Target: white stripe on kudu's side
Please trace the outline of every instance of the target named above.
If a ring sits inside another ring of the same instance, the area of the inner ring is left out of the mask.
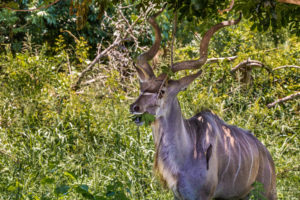
[[[238,144],[238,167],[234,177],[233,184],[234,186],[235,184],[235,182],[237,177],[240,170],[241,164],[241,159],[242,161],[241,154],[240,145],[238,142],[237,146]]]
[[[243,133],[242,135],[247,144],[247,148],[250,152],[249,151],[251,158],[251,162],[249,175],[247,180],[247,184],[249,184],[249,181],[252,174],[253,160],[253,154],[251,146],[248,141],[248,140]]]

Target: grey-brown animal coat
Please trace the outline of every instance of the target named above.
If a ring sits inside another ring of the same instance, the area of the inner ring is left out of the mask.
[[[211,199],[211,197],[225,199],[234,199],[245,198],[252,188],[252,185],[255,181],[263,183],[267,199],[276,199],[276,181],[274,164],[269,152],[253,134],[248,131],[227,124],[209,111],[203,111],[191,118],[187,120],[182,119],[181,114],[176,113],[180,108],[176,98],[169,114],[170,115],[156,120],[152,127],[155,141],[156,150],[155,169],[161,178],[172,191],[177,199]],[[186,131],[188,137],[181,135],[179,130]],[[188,148],[189,142],[193,142],[192,148]]]

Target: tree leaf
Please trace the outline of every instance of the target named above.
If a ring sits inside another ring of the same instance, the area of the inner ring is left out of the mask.
[[[65,173],[64,171],[64,175],[68,177],[73,180],[76,180],[77,178],[75,174],[71,172],[66,171]]]
[[[56,187],[54,192],[56,192],[54,193],[58,195],[61,194],[67,194],[68,190],[69,192],[70,186],[66,185],[60,185]]]
[[[55,179],[53,178],[46,177],[41,180],[41,184],[53,184],[55,181]]]
[[[147,113],[144,113],[142,116],[142,121],[144,121],[145,125],[145,126],[149,126],[154,120],[155,122],[155,116],[151,114]]]
[[[79,185],[76,187],[76,191],[81,194],[82,194],[83,197],[90,199],[95,199],[93,195],[89,192],[89,188],[88,185],[82,184],[83,185]]]

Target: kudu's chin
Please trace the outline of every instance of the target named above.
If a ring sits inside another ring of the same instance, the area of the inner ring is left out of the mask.
[[[139,114],[134,116],[134,121],[137,126],[142,126],[144,123],[144,121],[142,121],[142,114]]]
[[[154,115],[146,111],[147,112],[140,113],[142,112],[132,112],[130,113],[134,115],[133,116],[132,118],[135,123],[137,126],[141,126],[145,124],[145,119],[146,121],[150,119],[147,119],[147,115],[151,115],[155,117],[156,119],[156,115]]]

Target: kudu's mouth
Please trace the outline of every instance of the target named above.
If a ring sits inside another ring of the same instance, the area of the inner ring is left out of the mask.
[[[151,125],[152,122],[155,121],[155,115],[153,115],[147,112],[143,112],[145,113],[131,113],[133,114],[132,119],[136,124],[138,126],[144,125],[145,124],[146,126]]]
[[[145,123],[144,122],[142,119],[143,114],[136,114],[133,116],[133,120],[137,126],[141,126]]]

